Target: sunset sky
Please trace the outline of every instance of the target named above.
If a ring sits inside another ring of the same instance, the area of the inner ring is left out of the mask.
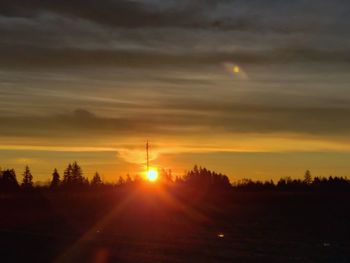
[[[1,0],[0,8],[0,167],[15,168],[19,177],[26,164],[30,165],[35,180],[44,182],[50,178],[53,168],[57,167],[61,174],[67,163],[76,160],[81,164],[86,175],[90,177],[98,170],[106,181],[115,181],[119,175],[140,173],[144,164],[146,139],[151,141],[152,166],[172,169],[175,174],[181,174],[196,164],[227,174],[232,181],[244,178],[261,179],[275,179],[283,176],[302,177],[306,169],[310,169],[313,175],[326,176],[332,175],[350,176],[350,29],[350,3],[346,0],[302,0],[288,1],[266,0],[133,0],[54,0],[50,1],[28,0]]]

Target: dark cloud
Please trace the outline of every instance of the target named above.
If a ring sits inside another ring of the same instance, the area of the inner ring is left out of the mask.
[[[187,27],[198,28],[207,27],[243,30],[258,30],[271,29],[283,32],[290,32],[296,29],[309,26],[302,23],[305,19],[310,22],[322,23],[322,21],[332,17],[338,20],[340,16],[345,14],[349,7],[348,2],[340,0],[336,1],[309,1],[305,0],[289,1],[278,1],[272,0],[262,1],[250,0],[252,1],[237,0],[233,1],[219,0],[207,1],[203,0],[171,1],[148,1],[114,0],[53,0],[49,1],[33,0],[3,0],[1,3],[0,14],[8,16],[34,17],[44,12],[48,12],[66,16],[79,18],[114,27],[127,27],[131,28],[142,27]],[[294,23],[284,23],[289,19]],[[300,24],[296,21],[300,19]]]
[[[67,48],[63,49],[57,49],[17,46],[2,46],[0,49],[0,57],[1,55],[0,67],[8,69],[11,68],[62,68],[81,66],[86,67],[132,67],[157,68],[166,66],[173,67],[194,66],[220,64],[224,62],[231,61],[241,64],[264,64],[279,63],[302,62],[317,62],[350,63],[350,53],[348,49],[342,50],[312,49],[300,48],[261,50],[249,50],[243,49],[230,52],[183,52],[173,53],[150,51],[109,50],[97,49],[91,50],[71,49]]]
[[[265,1],[221,0],[212,1],[196,0],[133,1],[129,0],[73,0],[69,1],[63,0],[42,1],[38,0],[3,0],[0,4],[0,34],[7,36],[0,39],[1,67],[72,66],[87,65],[124,66],[144,66],[175,65],[210,64],[230,60],[240,63],[282,63],[295,61],[338,62],[349,62],[348,47],[350,43],[350,36],[347,30],[350,24],[347,14],[350,10],[350,4],[346,1],[301,0],[293,1],[281,1],[269,0]]]
[[[66,16],[75,17],[93,21],[97,23],[113,26],[124,27],[131,27],[164,26],[179,26],[187,24],[195,26],[195,14],[192,9],[178,10],[175,9],[167,10],[158,9],[157,5],[152,5],[139,2],[122,0],[115,1],[111,0],[97,1],[99,0],[76,0],[70,1],[54,0],[50,1],[30,0],[28,1],[14,0],[2,1],[2,7],[0,13],[7,16],[16,16],[33,17],[43,12],[50,12]],[[179,19],[179,15],[182,18],[187,19]]]
[[[77,110],[70,114],[53,115],[44,117],[32,116],[0,117],[1,124],[0,136],[37,137],[45,138],[64,137],[75,138],[73,137],[87,138],[105,135],[111,135],[115,136],[122,135],[135,135],[142,136],[152,134],[167,135],[193,135],[209,131],[219,133],[224,131],[229,132],[271,134],[286,133],[324,135],[347,135],[350,131],[350,124],[347,119],[350,113],[350,108],[297,108],[239,105],[221,105],[217,104],[209,105],[194,104],[195,106],[176,105],[173,109],[181,107],[181,112],[171,110],[172,106],[168,106],[168,110],[157,114],[142,110],[142,114],[113,118],[97,116],[86,110],[82,109]]]
[[[251,0],[219,1],[181,0],[176,1],[78,0],[54,0],[50,1],[28,0],[2,0],[0,8],[0,32],[7,37],[0,39],[0,68],[8,70],[16,69],[27,70],[34,69],[45,70],[49,68],[60,70],[75,67],[105,68],[124,67],[156,70],[165,67],[172,67],[191,72],[195,69],[203,74],[208,72],[208,66],[229,62],[241,64],[263,64],[300,62],[331,63],[349,63],[350,59],[348,31],[345,30],[350,23],[347,14],[350,5],[345,1],[279,1],[271,0],[263,1]],[[96,116],[85,110],[78,110],[72,115],[44,117],[3,117],[2,134],[11,134],[74,133],[78,131],[113,132],[151,131],[155,126],[157,131],[176,133],[181,127],[194,125],[194,127],[216,127],[223,130],[249,132],[271,132],[332,133],[349,132],[349,127],[344,117],[349,111],[345,108],[280,108],[276,99],[269,108],[265,106],[257,110],[253,107],[240,108],[209,103],[199,104],[193,101],[186,102],[176,101],[176,105],[165,104],[163,109],[184,110],[187,114],[173,113],[150,115],[146,123],[142,118],[134,117],[110,119]],[[190,97],[195,92],[193,88],[186,94]],[[20,129],[21,121],[29,128]],[[208,114],[208,118],[196,118],[204,114]],[[193,82],[183,84],[195,86]],[[207,67],[203,72],[201,66]]]

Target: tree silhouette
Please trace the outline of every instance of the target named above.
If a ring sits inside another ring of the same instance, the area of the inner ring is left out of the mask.
[[[80,166],[79,166],[77,162],[74,162],[72,165],[72,183],[75,185],[80,185],[84,184],[85,179],[84,181],[82,170]]]
[[[62,181],[63,186],[73,187],[77,187],[85,185],[88,185],[88,181],[84,176],[83,178],[83,173],[81,168],[76,161],[71,164],[68,164],[67,168],[65,169],[64,174],[63,183]]]
[[[132,183],[132,180],[130,175],[128,173],[126,176],[126,182],[124,183],[128,184]]]
[[[173,180],[172,172],[169,168],[169,170],[161,169],[160,174],[160,180],[161,180],[166,183],[170,183],[174,181]]]
[[[50,188],[57,188],[60,184],[60,176],[56,168],[55,168],[52,175],[52,182],[51,180]]]
[[[308,170],[307,169],[304,175],[304,183],[308,185],[311,185],[312,181],[312,179],[311,172]]]
[[[26,166],[23,174],[23,178],[21,186],[24,188],[32,188],[33,186],[33,181],[32,183],[33,177],[30,170],[28,166]]]
[[[10,190],[15,190],[19,188],[19,185],[16,176],[15,170],[13,169],[7,169],[3,171],[2,171],[0,175],[0,189],[7,191]]]
[[[100,186],[102,185],[102,181],[100,175],[98,173],[97,171],[92,179],[91,184],[93,186]]]
[[[64,185],[68,185],[72,183],[72,165],[69,163],[67,167],[64,171],[63,183]]]
[[[219,174],[213,171],[211,171],[205,168],[199,167],[196,164],[193,169],[188,172],[187,173],[184,177],[183,179],[185,184],[194,187],[198,188],[217,189],[221,189],[222,190],[231,188],[231,185],[227,176],[219,173]]]
[[[174,182],[177,184],[179,184],[183,183],[183,178],[181,178],[181,177],[177,175],[175,178]]]
[[[118,183],[118,185],[124,185],[125,183],[125,181],[123,177],[121,176],[119,176]]]
[[[174,180],[171,174],[171,170],[161,170],[159,178],[161,183],[165,183],[169,188],[174,187],[189,187],[199,189],[198,193],[204,193],[217,190],[216,192],[223,190],[248,191],[280,191],[299,192],[306,191],[323,192],[350,191],[350,180],[345,177],[330,176],[328,177],[312,177],[309,170],[305,171],[304,179],[293,179],[290,177],[283,177],[275,184],[272,180],[268,181],[254,181],[250,179],[244,179],[236,182],[232,185],[226,175],[195,165],[192,170],[188,171],[183,177],[176,176]],[[49,188],[54,189],[61,186],[69,190],[74,190],[81,187],[85,187],[89,185],[87,178],[83,176],[83,171],[76,161],[68,165],[64,172],[63,180],[61,181],[57,169],[53,169],[52,178]],[[16,174],[14,169],[0,170],[0,191],[10,191],[19,189],[19,185],[16,178]],[[128,173],[125,178],[120,176],[116,185],[126,185],[133,187],[143,182],[139,176],[136,176],[132,179]],[[21,185],[23,189],[33,188],[33,177],[28,166],[26,166],[23,175],[23,179]],[[99,186],[103,189],[112,189],[112,185],[103,183],[100,175],[96,172],[91,182],[91,186]]]

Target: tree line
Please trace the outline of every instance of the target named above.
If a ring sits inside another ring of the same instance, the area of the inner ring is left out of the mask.
[[[244,179],[237,182],[233,184],[233,188],[238,191],[287,191],[291,192],[314,191],[350,191],[350,181],[348,178],[344,177],[331,176],[327,177],[312,176],[310,171],[306,170],[305,174],[303,179],[293,179],[290,177],[283,177],[279,179],[276,183],[272,180],[264,181],[260,181],[258,180],[254,181],[250,179]]]
[[[97,171],[90,182],[87,177],[84,176],[81,166],[77,162],[73,162],[68,164],[67,168],[63,171],[63,177],[61,177],[56,167],[53,171],[49,185],[45,186],[52,189],[63,188],[75,188],[91,186],[99,186],[103,184],[101,177]],[[16,190],[23,189],[27,190],[35,188],[33,181],[33,176],[30,170],[29,166],[25,166],[24,172],[22,174],[22,178],[21,182],[18,182],[16,173],[14,169],[10,169],[0,170],[0,190]]]
[[[192,169],[188,171],[182,176],[173,177],[171,171],[162,169],[159,173],[159,182],[170,185],[213,190],[251,191],[289,191],[293,192],[302,191],[345,191],[350,190],[350,180],[345,177],[313,177],[308,169],[306,172],[303,179],[293,179],[289,177],[280,178],[276,183],[272,180],[263,181],[246,179],[231,183],[226,175],[195,165]],[[20,182],[18,182],[16,173],[14,169],[10,169],[0,170],[0,191],[30,190],[37,188],[47,188],[52,190],[59,189],[69,189],[98,188],[123,186],[141,183],[145,180],[140,176],[131,177],[128,173],[125,177],[120,176],[115,184],[104,182],[97,171],[91,180],[84,176],[82,168],[77,162],[69,163],[61,176],[56,168],[53,171],[50,183],[45,186],[35,186],[33,182],[33,176],[29,166],[25,166]]]

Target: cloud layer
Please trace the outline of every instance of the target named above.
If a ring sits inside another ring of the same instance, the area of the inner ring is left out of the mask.
[[[204,151],[246,151],[272,149],[279,151],[294,149],[292,144],[298,142],[297,150],[340,150],[339,141],[346,141],[350,131],[348,116],[350,112],[349,69],[350,62],[349,1],[299,0],[294,1],[260,0],[103,0],[56,0],[50,1],[28,0],[2,0],[0,6],[0,46],[0,137],[5,144],[14,146],[53,147],[63,143],[65,147],[94,147],[98,149],[117,149],[116,143],[128,145],[118,147],[126,150],[150,137],[177,151],[176,144],[184,151],[196,151],[195,146],[201,143]],[[258,140],[259,136],[268,136],[270,141]]]
[[[227,133],[252,134],[257,133],[266,134],[276,134],[291,133],[309,135],[324,135],[328,136],[337,135],[346,135],[350,133],[350,124],[347,120],[350,113],[350,108],[282,108],[261,106],[200,104],[193,102],[193,104],[166,105],[154,110],[163,112],[155,115],[149,108],[127,116],[115,118],[109,118],[98,116],[84,109],[77,109],[72,113],[47,116],[36,116],[0,117],[1,126],[0,135],[17,136],[30,136],[43,138],[68,137],[84,136],[86,138],[96,138],[106,135],[123,136],[148,136],[167,135],[186,136],[204,133]],[[181,112],[177,111],[181,108]]]
[[[213,64],[228,60],[233,60],[242,63],[281,63],[296,62],[348,63],[350,36],[347,29],[350,25],[347,15],[350,10],[350,4],[346,1],[312,1],[300,0],[291,2],[283,1],[227,1],[223,0],[213,1],[192,0],[188,1],[132,1],[128,0],[50,1],[29,0],[24,2],[17,0],[6,0],[1,2],[0,15],[0,33],[7,36],[0,41],[1,67],[72,66],[149,66],[162,67],[163,64],[182,66],[190,64]]]

